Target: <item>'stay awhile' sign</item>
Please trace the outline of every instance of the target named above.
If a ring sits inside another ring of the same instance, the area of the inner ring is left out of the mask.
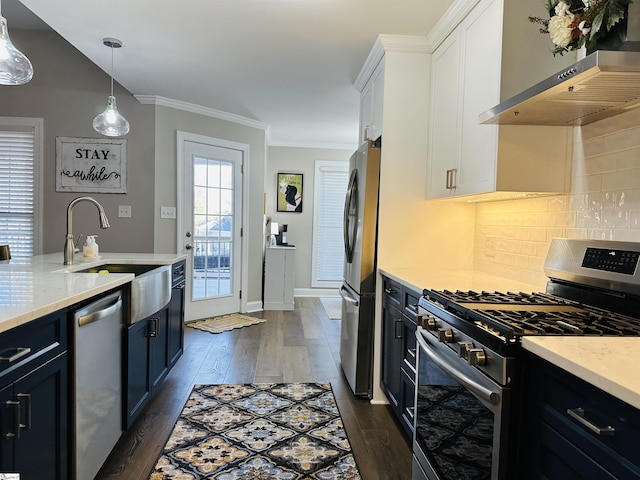
[[[56,191],[63,192],[126,193],[126,139],[77,138],[71,137],[56,137]]]

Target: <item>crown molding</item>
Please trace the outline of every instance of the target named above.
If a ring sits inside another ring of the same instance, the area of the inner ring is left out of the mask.
[[[268,145],[270,147],[280,147],[301,148],[324,149],[333,149],[355,151],[358,147],[356,143],[350,144],[317,143],[295,142],[269,142]]]
[[[395,35],[385,34],[379,34],[359,74],[354,83],[357,90],[361,92],[375,69],[386,53],[392,52],[409,53],[420,53],[429,54],[433,52],[433,47],[430,45],[426,36]]]
[[[336,149],[342,149],[353,150],[357,149],[357,145],[353,144],[322,144],[308,143],[286,142],[271,142],[271,125],[234,114],[214,109],[155,95],[134,95],[140,104],[162,106],[176,109],[202,115],[227,121],[258,129],[264,130],[265,134],[265,142],[266,146],[305,148]]]
[[[154,95],[133,95],[141,104],[150,105],[163,106],[223,120],[266,131],[270,130],[270,125],[264,123],[259,121],[238,115],[190,103]]]
[[[393,35],[385,34],[379,34],[354,84],[357,90],[361,93],[375,69],[386,53],[391,52],[418,53],[431,54],[470,12],[481,0],[456,0],[426,36]]]
[[[444,41],[480,1],[481,0],[456,0],[450,7],[432,29],[427,36],[429,44],[432,46],[434,50]]]

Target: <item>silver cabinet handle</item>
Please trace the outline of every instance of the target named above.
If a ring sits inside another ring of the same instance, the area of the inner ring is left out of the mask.
[[[31,394],[18,393],[17,396],[20,403],[24,398],[26,407],[25,408],[26,424],[20,424],[20,428],[27,429],[25,430],[30,430],[32,425],[31,402]]]
[[[615,435],[615,428],[610,426],[604,427],[599,427],[595,425],[585,418],[585,414],[584,409],[580,408],[575,408],[573,409],[567,409],[567,414],[574,419],[579,423],[591,431],[599,435]]]
[[[0,356],[0,362],[12,362],[27,355],[31,352],[31,348],[27,347],[18,347],[15,349],[16,353],[10,356]]]
[[[158,317],[154,317],[150,319],[153,323],[153,329],[150,328],[149,335],[149,337],[157,337],[158,331],[159,322],[159,318]]]
[[[20,426],[21,428],[20,419],[20,402],[13,400],[6,400],[5,404],[7,408],[12,408],[15,410],[14,415],[14,431],[5,433],[5,438],[8,439],[15,438],[20,439]]]
[[[402,318],[395,320],[395,339],[402,339],[403,337],[403,322]]]

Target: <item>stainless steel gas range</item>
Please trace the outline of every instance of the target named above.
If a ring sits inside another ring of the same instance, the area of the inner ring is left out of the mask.
[[[516,478],[518,446],[516,433],[520,390],[523,379],[518,360],[522,336],[530,335],[640,336],[640,244],[623,242],[553,239],[545,263],[545,272],[549,278],[545,293],[449,291],[425,290],[419,302],[419,324],[416,334],[418,348],[412,480],[449,480],[482,479],[503,480]]]

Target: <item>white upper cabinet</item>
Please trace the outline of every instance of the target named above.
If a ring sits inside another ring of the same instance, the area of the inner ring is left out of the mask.
[[[514,42],[526,42],[525,37],[508,23],[514,21],[518,29],[530,27],[529,35],[539,35],[536,29],[528,23],[527,16],[533,6],[519,0],[480,0],[438,47],[432,56],[431,97],[427,198],[431,199],[470,195],[489,194],[499,197],[522,193],[563,193],[569,188],[572,133],[571,127],[505,126],[479,124],[479,114],[500,102],[501,98],[513,95],[515,90],[526,88],[538,80],[527,76],[532,67],[527,52],[532,46],[523,44],[520,53]],[[542,52],[549,57],[532,52],[537,65],[533,70],[544,78],[559,67],[548,49],[543,47]]]
[[[359,144],[366,140],[375,140],[381,136],[382,132],[383,110],[384,86],[384,58],[382,58],[376,67],[361,93],[360,110]]]

